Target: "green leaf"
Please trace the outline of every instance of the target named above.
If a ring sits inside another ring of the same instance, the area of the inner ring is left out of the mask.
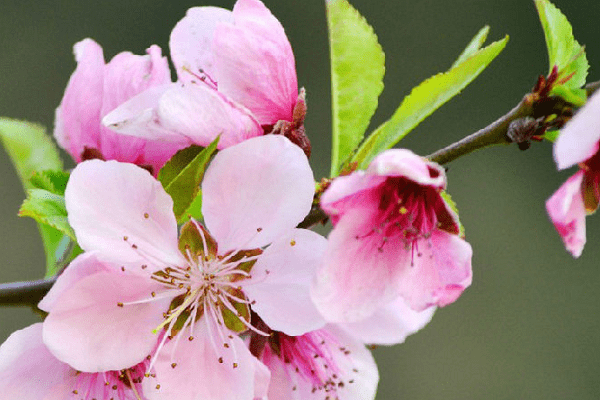
[[[217,144],[220,138],[216,138],[208,147],[204,148],[193,146],[182,150],[176,153],[160,171],[158,177],[166,192],[172,197],[174,204],[174,212],[178,222],[184,220],[186,216],[186,212],[196,198],[200,190],[200,185],[207,165],[212,156],[216,152]]]
[[[480,30],[463,51],[451,67],[452,69],[465,61],[476,53],[482,47],[486,40],[490,31],[490,27],[486,25]]]
[[[19,216],[27,216],[32,218],[40,223],[48,225],[67,235],[74,240],[76,240],[75,235],[67,220],[67,212],[64,197],[42,189],[30,189],[27,193],[27,198],[23,203],[19,211]]]
[[[360,143],[378,104],[378,97],[383,89],[384,65],[385,55],[372,28],[360,14],[345,0],[327,1],[327,17],[329,32],[332,86],[332,116],[333,134],[331,175],[335,176]]]
[[[35,171],[52,170],[63,170],[63,165],[59,153],[50,136],[46,134],[45,129],[41,126],[33,123],[6,118],[0,118],[0,139],[13,164],[25,190],[35,187],[30,181]],[[64,245],[67,240],[62,232],[45,224],[37,224],[39,229],[46,255],[46,276],[52,276],[56,274],[58,265],[64,258],[64,251],[69,247]]]
[[[560,131],[558,130],[552,130],[546,132],[543,137],[547,140],[551,142],[555,142],[558,137],[560,133]]]
[[[49,192],[63,196],[65,191],[66,187],[70,174],[66,171],[52,170],[45,170],[47,171],[35,172],[30,179],[30,183],[34,188],[47,190]]]
[[[479,75],[504,48],[508,40],[508,35],[504,39],[495,42],[484,48],[473,52],[469,58],[465,59],[447,72],[438,74],[428,79],[415,88],[404,100],[391,119],[379,126],[365,141],[351,160],[357,163],[359,168],[365,168],[374,157],[381,152],[392,147],[427,117],[461,91]]]
[[[569,79],[564,82],[556,86],[550,93],[562,97],[567,91],[558,88],[563,87],[570,89],[580,89],[585,83],[589,66],[584,49],[574,38],[571,25],[565,15],[555,6],[547,0],[535,0],[535,4],[537,9],[545,36],[549,58],[549,67],[550,71],[557,65],[560,79]],[[569,96],[570,100],[581,101],[582,92],[578,92],[575,96]],[[573,103],[579,106],[585,103],[585,96],[582,103]]]

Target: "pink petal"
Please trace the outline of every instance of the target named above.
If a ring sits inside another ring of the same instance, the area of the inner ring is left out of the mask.
[[[600,139],[600,93],[595,93],[588,101],[562,130],[554,146],[554,157],[559,170],[565,169],[591,158],[598,151],[599,147],[598,143]]]
[[[465,241],[457,236],[443,231],[435,230],[428,242],[424,240],[419,241],[413,257],[414,266],[401,269],[400,274],[395,277],[399,292],[413,310],[421,311],[434,305],[444,306],[454,302],[471,283],[472,279],[471,261],[472,255],[471,246]]]
[[[378,243],[371,240],[356,239],[367,232],[370,217],[375,211],[369,208],[357,208],[350,209],[332,231],[328,238],[329,243],[311,290],[312,297],[317,307],[327,320],[333,322],[352,322],[364,319],[372,315],[378,309],[398,296],[397,288],[394,283],[404,266],[410,264],[410,253],[404,250],[403,246],[387,246],[385,254],[378,251]]]
[[[37,323],[26,328],[15,332],[0,346],[0,391],[3,399],[34,400],[46,399],[52,389],[67,382],[74,381],[75,371],[65,363],[59,361],[51,354],[42,341],[42,323]]]
[[[111,267],[107,266],[97,258],[97,254],[86,252],[75,258],[61,274],[50,290],[37,306],[42,310],[48,312],[56,305],[57,301],[63,293],[72,287],[79,281],[86,277],[101,271],[110,271]]]
[[[272,353],[271,348],[266,348],[262,359],[266,364],[271,372],[271,379],[268,396],[268,400],[286,400],[290,399],[313,400],[322,400],[328,397],[341,400],[371,400],[375,398],[379,376],[376,364],[371,354],[361,342],[333,325],[328,325],[323,329],[335,344],[328,341],[323,345],[332,347],[325,350],[331,357],[331,368],[336,370],[334,379],[342,384],[335,387],[328,386],[326,390],[320,389],[315,390],[313,382],[305,378],[294,370],[292,364],[287,364],[278,356]]]
[[[263,130],[249,112],[244,108],[227,100],[223,95],[205,85],[188,84],[182,87],[169,90],[160,99],[158,114],[161,125],[166,131],[175,132],[197,145],[206,146],[212,142],[217,136],[222,135],[217,148],[222,149],[241,142],[252,137],[263,135]]]
[[[114,130],[124,134],[152,140],[158,140],[207,146],[220,134],[219,148],[225,148],[254,136],[263,135],[263,130],[246,109],[227,100],[223,95],[203,84],[189,84],[184,86],[178,85],[169,85],[152,88],[131,99],[104,117],[103,124]]]
[[[214,326],[208,327],[208,322],[206,318],[202,318],[195,324],[194,341],[185,340],[168,342],[159,353],[155,366],[157,376],[155,380],[143,380],[144,391],[149,400],[202,400],[206,399],[239,400],[250,400],[256,397],[263,397],[269,378],[269,374],[265,367],[257,359],[252,356],[242,340],[235,335],[231,340],[227,349],[222,343],[211,340],[211,336],[216,335]],[[218,344],[218,351],[214,346]]]
[[[302,150],[283,136],[268,135],[260,137],[253,138],[218,153],[213,160],[206,172],[202,186],[203,194],[202,212],[208,229],[217,241],[221,252],[234,249],[247,249],[263,247],[293,229],[306,215],[311,207],[314,190],[313,174]]]
[[[81,153],[84,147],[99,148],[100,116],[103,92],[104,66],[104,61],[102,48],[97,43],[90,39],[86,39],[74,45],[75,58],[78,64],[68,83],[64,96],[56,112],[56,118],[54,135],[59,145],[67,151],[77,163],[81,161]]]
[[[321,208],[332,218],[332,222],[335,226],[341,217],[350,209],[363,206],[368,202],[375,204],[380,200],[375,195],[374,189],[385,182],[386,176],[371,175],[361,171],[357,171],[352,174],[335,178],[331,184],[321,197],[320,204]]]
[[[414,311],[408,306],[403,298],[399,297],[390,303],[380,308],[370,317],[364,320],[358,322],[338,324],[343,329],[365,343],[380,345],[393,345],[405,342],[406,337],[420,330],[430,322],[437,307],[430,307],[422,311]]]
[[[148,264],[159,267],[171,265],[183,265],[184,260],[178,249],[177,240],[177,225],[172,209],[173,203],[160,184],[146,171],[134,165],[109,161],[92,160],[79,164],[72,173],[65,194],[65,198],[69,221],[76,233],[79,245],[86,251],[98,251],[104,259],[113,260],[117,263],[133,263]]]
[[[257,302],[251,307],[266,323],[271,329],[282,332],[291,336],[297,336],[321,327],[326,323],[311,301],[309,289],[318,264],[327,244],[326,239],[314,232],[302,229],[295,229],[292,234],[278,239],[267,248],[253,267],[252,272],[252,279],[243,289],[249,299]]]
[[[581,187],[584,176],[584,171],[580,170],[566,181],[546,202],[546,209],[555,227],[562,239],[567,250],[576,258],[580,256],[586,242],[586,229],[585,218],[586,214],[584,204]]]
[[[233,15],[231,11],[216,7],[196,7],[188,9],[185,17],[176,24],[171,33],[169,45],[171,52],[171,57],[175,66],[179,80],[183,82],[191,82],[198,79],[192,74],[202,74],[201,71],[209,76],[214,76],[213,45],[213,38],[215,29],[218,23],[223,22],[233,22]]]
[[[367,169],[368,174],[383,176],[402,176],[421,185],[433,187],[439,189],[445,189],[446,185],[446,178],[444,169],[437,164],[417,155],[406,149],[390,149],[377,156],[371,163]]]
[[[215,30],[214,48],[219,50],[214,53],[215,75],[221,92],[249,108],[263,126],[273,124],[280,120],[291,121],[293,110],[298,94],[295,62],[291,46],[280,23],[259,0],[239,0],[232,11],[235,19],[234,24],[219,24]]]
[[[81,280],[58,299],[44,323],[43,341],[55,356],[80,371],[91,372],[118,370],[136,365],[152,352],[156,345],[157,335],[151,332],[163,321],[162,313],[168,309],[171,298],[133,304],[126,303],[152,298],[151,293],[160,291],[161,286],[147,278],[127,274],[100,272]]]

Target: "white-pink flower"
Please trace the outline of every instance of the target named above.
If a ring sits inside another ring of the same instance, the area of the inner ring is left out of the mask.
[[[141,382],[147,379],[151,381],[155,379],[151,375],[145,376],[149,361],[145,360],[137,365],[117,371],[107,371],[92,373],[81,372],[60,361],[49,352],[42,340],[42,323],[37,323],[26,328],[15,332],[0,346],[0,392],[5,399],[32,400],[62,400],[70,398],[88,400],[96,399],[135,400],[145,400],[142,390]]]
[[[161,49],[157,46],[151,46],[144,57],[125,52],[116,55],[109,63],[105,64],[102,48],[91,39],[86,39],[74,45],[74,52],[78,65],[71,77],[60,105],[56,111],[54,135],[58,143],[78,162],[88,159],[97,158],[133,163],[151,169],[155,175],[166,161],[179,149],[185,146],[178,144],[152,141],[121,135],[101,125],[101,119],[116,107],[149,88],[160,86],[171,82],[170,72],[166,58],[161,56]]]
[[[334,322],[354,322],[368,317],[400,296],[413,310],[421,311],[433,306],[443,306],[454,302],[471,282],[471,246],[459,236],[458,218],[440,195],[447,185],[444,170],[438,165],[405,150],[394,149],[386,151],[374,159],[366,171],[359,171],[335,179],[322,196],[321,207],[330,215],[334,228],[329,236],[329,243],[312,292],[316,305],[327,319]]]
[[[259,353],[259,359],[272,371],[268,394],[268,400],[318,400],[326,398],[345,400],[369,400],[375,398],[379,376],[374,359],[363,343],[334,325],[328,325],[323,328],[294,337],[278,332],[272,332],[268,339],[262,345],[262,349],[254,348],[250,349]]]
[[[205,146],[221,134],[219,148],[225,148],[246,139],[273,131],[284,134],[304,149],[310,151],[303,129],[305,107],[303,94],[299,97],[293,52],[282,26],[260,0],[238,0],[232,11],[215,7],[198,7],[189,9],[186,16],[173,28],[170,40],[171,54],[178,78],[178,83],[142,93],[106,116],[102,123],[120,132],[145,138],[160,138],[164,140],[187,140],[191,143]]]
[[[576,258],[581,255],[586,241],[585,216],[596,211],[600,200],[600,154],[599,150],[600,132],[600,94],[595,94],[565,127],[561,132],[554,146],[554,157],[559,170],[565,169],[579,163],[580,170],[568,179],[546,202],[546,209],[567,250]]]
[[[79,164],[72,173],[65,194],[69,221],[84,252],[57,281],[58,294],[52,290],[40,306],[50,312],[44,323],[44,342],[56,357],[81,371],[116,370],[139,362],[156,347],[157,333],[166,332],[152,361],[157,377],[156,382],[142,383],[147,399],[251,399],[264,396],[270,373],[249,351],[237,333],[250,329],[249,306],[271,326],[290,335],[298,335],[321,327],[325,322],[315,309],[304,307],[310,300],[308,285],[318,259],[315,250],[324,247],[326,240],[313,232],[294,228],[311,208],[314,185],[312,172],[301,149],[282,136],[269,135],[248,140],[218,153],[207,170],[202,186],[204,227],[194,220],[184,226],[179,239],[171,200],[160,184],[145,171],[133,165],[95,160]]]

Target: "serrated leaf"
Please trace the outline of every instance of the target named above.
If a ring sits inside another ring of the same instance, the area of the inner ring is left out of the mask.
[[[494,42],[488,46],[475,52],[468,58],[447,72],[438,74],[428,79],[412,90],[391,118],[376,129],[361,146],[351,161],[358,163],[358,168],[365,168],[374,157],[381,152],[392,147],[427,117],[461,91],[479,75],[504,48],[508,40],[508,35],[504,39]]]
[[[482,47],[486,40],[490,31],[490,27],[486,25],[480,30],[470,42],[457,59],[451,67],[452,68],[457,66],[475,54]]]
[[[68,172],[59,170],[46,170],[39,172],[35,172],[29,181],[32,187],[46,190],[52,193],[64,196],[65,189],[70,175]]]
[[[555,6],[550,2],[546,0],[535,0],[535,4],[537,9],[545,36],[549,58],[549,67],[550,72],[554,66],[558,66],[559,76],[559,82],[561,78],[570,77],[567,81],[555,87],[557,89],[563,86],[570,89],[580,89],[585,83],[589,66],[585,52],[583,48],[574,38],[571,25],[565,15]],[[553,89],[550,93],[556,95],[563,95],[564,91],[556,91]],[[578,96],[572,99],[577,101],[582,92],[579,92]]]
[[[191,206],[200,190],[200,184],[203,178],[206,167],[211,158],[216,151],[219,136],[208,147],[204,148],[193,146],[178,152],[171,159],[161,170],[158,177],[166,192],[172,197],[174,204],[174,213],[178,221],[185,219],[186,210]]]
[[[327,1],[327,17],[329,33],[332,88],[332,155],[331,176],[336,175],[342,166],[350,157],[362,140],[365,132],[378,105],[378,98],[383,89],[383,79],[385,71],[385,58],[384,53],[371,26],[367,23],[363,16],[345,0]]]
[[[19,211],[19,216],[28,216],[43,224],[48,225],[67,235],[74,240],[76,240],[75,235],[67,220],[67,212],[64,197],[42,189],[29,189],[27,193],[27,198],[23,203]]]
[[[63,165],[59,153],[50,136],[46,134],[45,129],[38,124],[6,118],[0,118],[0,139],[13,164],[25,190],[34,187],[29,181],[35,171],[50,170],[63,170]],[[57,271],[57,265],[63,258],[63,253],[65,238],[63,233],[56,229],[44,224],[37,224],[39,229],[46,256],[46,276],[53,276]]]

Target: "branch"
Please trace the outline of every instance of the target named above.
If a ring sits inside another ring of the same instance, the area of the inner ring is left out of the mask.
[[[56,280],[56,277],[55,277],[32,281],[18,282],[0,284],[0,305],[28,305],[35,308],[39,302],[50,289]]]
[[[534,102],[530,95],[526,95],[517,106],[505,115],[486,127],[468,136],[457,142],[426,157],[432,161],[442,164],[447,163],[461,156],[482,148],[498,144],[508,144],[513,142],[507,137],[507,132],[511,123],[521,118],[533,116],[533,106]]]

